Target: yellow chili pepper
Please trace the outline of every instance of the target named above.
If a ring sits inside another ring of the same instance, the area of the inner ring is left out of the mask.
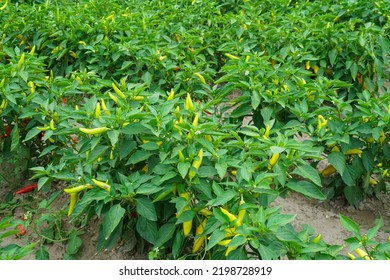
[[[325,177],[329,176],[333,174],[337,171],[332,165],[328,165],[326,168],[321,171],[321,175]]]
[[[185,109],[191,112],[195,111],[194,110],[194,107],[191,97],[189,93],[187,93],[187,96],[185,102]]]
[[[359,256],[365,259],[365,260],[369,260],[372,259],[368,256],[367,252],[359,248],[358,247],[355,251],[358,255]]]
[[[1,7],[0,6],[0,10],[4,10],[7,6],[8,4],[8,0],[6,0],[5,4]]]
[[[190,179],[190,180],[195,177],[196,173],[197,172],[192,169],[198,170],[202,163],[203,157],[203,149],[200,149],[198,153],[198,159],[195,159],[192,164],[192,167],[194,167],[190,169],[188,175]]]
[[[70,196],[70,202],[68,211],[68,215],[69,217],[72,213],[76,204],[78,195],[77,193],[71,193]]]
[[[55,124],[54,119],[51,119],[50,123],[49,124],[50,129],[54,131],[55,130],[58,128],[55,128]]]
[[[205,78],[199,73],[194,73],[194,75],[198,77],[201,82],[201,83],[206,84]]]
[[[174,96],[175,96],[175,92],[174,92],[173,88],[172,88],[169,95],[168,94],[167,101],[173,100]]]
[[[114,103],[118,105],[118,100],[116,96],[115,96],[110,92],[108,93],[110,98],[114,101]]]
[[[230,243],[232,239],[230,238],[231,239],[226,239],[219,242],[218,241],[218,245],[222,246],[226,246],[225,247]]]
[[[276,153],[272,155],[268,163],[268,170],[271,170],[275,164],[276,164],[280,157],[280,154],[278,153]]]
[[[124,99],[126,99],[126,97],[122,91],[117,87],[115,83],[112,83],[112,87],[117,95],[121,98]]]
[[[84,184],[86,185],[80,185],[76,187],[70,188],[65,188],[64,191],[65,193],[70,194],[74,193],[78,193],[84,190],[93,188],[93,186],[89,184]]]
[[[233,251],[237,249],[237,246],[229,246],[226,251],[225,256],[227,256]]]
[[[349,253],[347,254],[350,259],[353,260],[356,258],[353,254]]]
[[[99,102],[98,101],[95,109],[95,118],[98,119],[100,117],[101,113],[101,106]]]
[[[236,225],[237,223],[238,225],[237,218],[234,214],[231,213],[227,210],[221,207],[220,208],[221,212],[227,216],[229,220],[229,222],[230,222],[236,221]]]
[[[185,158],[181,150],[179,150],[178,153],[179,158],[179,162],[185,162]]]
[[[267,124],[266,127],[263,137],[264,139],[268,139],[269,138],[270,130],[270,125]]]
[[[97,186],[109,192],[110,192],[110,190],[111,186],[108,184],[104,182],[96,180],[97,179],[92,179],[93,183]]]
[[[194,253],[198,252],[204,243],[205,239],[205,236],[202,236],[195,239],[193,246],[192,253]],[[202,234],[204,231],[205,224],[207,223],[207,218],[205,218],[200,225],[196,228],[195,232],[196,236]]]
[[[201,214],[206,217],[210,216],[211,214],[212,216],[212,211],[208,210],[210,209],[205,208],[203,209],[202,209],[198,212]]]
[[[27,84],[29,88],[30,93],[35,93],[35,85],[33,81],[29,81]]]
[[[328,121],[321,115],[318,115],[318,118],[317,131],[320,131],[321,128],[325,126],[326,126]]]
[[[313,243],[319,243],[321,240],[321,234],[318,234],[313,240],[312,239]]]
[[[36,46],[34,45],[30,51],[29,53],[30,55],[34,55],[35,54]]]
[[[17,66],[19,70],[22,66],[24,62],[25,58],[25,53],[23,52],[19,60]]]
[[[37,127],[38,130],[42,131],[46,131],[50,129],[50,126],[46,125],[43,127]]]
[[[361,156],[362,152],[362,150],[358,149],[350,149],[346,151],[345,155],[356,155],[354,154]]]
[[[199,115],[197,114],[195,114],[193,121],[193,123],[192,123],[195,128],[199,127],[198,126],[199,119]]]
[[[237,218],[237,225],[241,225],[246,213],[246,209],[242,209],[240,210],[239,210]],[[245,202],[242,197],[239,204],[239,205],[243,205]]]
[[[226,53],[225,56],[233,60],[237,60],[240,58],[229,53]]]
[[[105,112],[106,115],[110,115],[110,112],[109,112],[107,107],[106,106],[105,102],[103,98],[101,98],[101,102],[99,103],[101,103],[101,107]]]
[[[80,131],[84,133],[92,135],[97,134],[103,133],[109,131],[107,130],[111,130],[109,128],[105,127],[100,127],[98,128],[94,128],[90,129],[86,128],[79,128]]]

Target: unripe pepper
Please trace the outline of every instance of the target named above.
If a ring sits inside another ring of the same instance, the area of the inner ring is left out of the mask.
[[[194,178],[196,174],[197,173],[193,170],[194,169],[197,170],[198,170],[202,163],[203,157],[203,149],[201,148],[198,153],[198,159],[196,159],[193,161],[192,166],[193,168],[190,169],[188,175],[190,179]]]

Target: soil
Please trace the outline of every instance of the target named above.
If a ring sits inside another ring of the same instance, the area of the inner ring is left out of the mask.
[[[342,214],[352,219],[359,224],[362,234],[365,234],[369,228],[373,226],[377,218],[382,217],[385,225],[379,232],[376,240],[379,242],[385,242],[390,234],[390,196],[384,194],[377,198],[369,198],[362,202],[358,210],[350,206],[342,199],[334,199],[330,201],[322,202],[309,199],[296,193],[292,193],[286,198],[278,198],[272,205],[281,205],[283,213],[297,214],[293,225],[299,230],[302,224],[307,224],[314,228],[317,233],[321,233],[323,240],[330,244],[334,244],[343,245],[343,240],[352,236],[349,232],[342,228],[338,215]],[[82,240],[82,246],[79,252],[78,259],[85,260],[137,260],[147,259],[147,253],[137,253],[131,244],[120,243],[113,249],[96,253],[96,246],[99,226],[100,224],[98,219],[94,218],[87,226],[82,229],[86,232],[81,236]],[[23,236],[13,236],[4,239],[0,246],[5,246],[9,244],[25,245],[29,242],[35,242],[40,240],[37,234],[35,233],[31,224],[27,229],[27,234]],[[66,244],[61,241],[44,245],[49,254],[51,260],[62,260],[66,251]],[[68,197],[61,194],[52,205],[52,211],[67,208]],[[16,207],[13,212],[14,219],[20,219],[26,212],[25,207]],[[46,195],[39,192],[33,194],[34,200],[38,201]],[[7,193],[5,188],[0,189],[0,201],[3,201]],[[70,231],[72,227],[65,218],[63,225],[66,231]],[[35,254],[30,254],[23,259],[35,260]],[[18,197],[22,202],[27,199],[29,195],[25,194]],[[0,218],[10,213],[0,212]],[[38,214],[33,217],[33,224],[34,219],[38,219],[41,214]]]

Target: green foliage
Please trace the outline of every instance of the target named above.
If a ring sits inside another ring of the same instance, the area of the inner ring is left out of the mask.
[[[97,249],[111,248],[130,231],[139,241],[150,243],[150,258],[265,259],[339,259],[342,247],[314,241],[314,230],[307,226],[298,232],[291,224],[295,216],[280,213],[280,209],[269,205],[279,196],[294,190],[312,199],[325,200],[341,193],[354,206],[366,195],[376,194],[388,187],[389,147],[389,95],[384,86],[389,48],[388,7],[384,1],[358,3],[346,1],[336,4],[331,1],[188,1],[96,1],[8,3],[0,22],[0,80],[2,152],[11,152],[21,149],[28,150],[28,163],[40,190],[48,190],[55,181],[66,182],[67,190],[81,185],[88,186],[74,196],[78,203],[69,207],[70,220],[84,225],[95,215],[101,219]],[[69,240],[66,253],[72,258],[78,251],[82,243],[77,233],[59,239]],[[315,168],[325,156],[336,172],[329,178]],[[62,231],[53,227],[42,233],[43,239],[57,240]],[[41,246],[36,258],[49,258],[45,248]],[[57,219],[46,216],[42,221],[56,223]],[[342,219],[344,225],[352,224]]]

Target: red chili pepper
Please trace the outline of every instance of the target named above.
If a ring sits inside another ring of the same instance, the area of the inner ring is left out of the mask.
[[[26,231],[23,225],[20,224],[16,226],[16,229],[20,231],[18,232],[22,235],[25,235],[26,233]]]
[[[66,105],[67,103],[67,98],[63,98],[63,104]]]
[[[13,194],[17,195],[15,194],[20,194],[27,193],[33,191],[36,187],[37,189],[38,184],[37,183],[33,183],[29,185],[26,185],[28,186],[21,188],[23,189],[20,189]]]

